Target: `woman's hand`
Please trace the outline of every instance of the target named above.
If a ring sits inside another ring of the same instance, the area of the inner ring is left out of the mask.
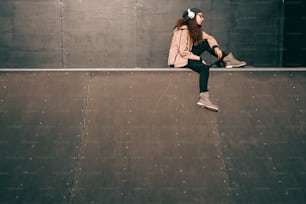
[[[214,48],[214,51],[218,58],[219,59],[223,58],[222,57],[222,52],[220,48],[218,47]]]
[[[207,64],[205,60],[202,59],[202,64]]]

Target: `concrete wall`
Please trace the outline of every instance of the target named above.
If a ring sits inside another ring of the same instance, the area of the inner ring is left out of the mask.
[[[250,65],[259,66],[280,66],[280,51],[282,39],[282,2],[278,0],[253,1],[241,0],[211,0],[207,1],[185,0],[115,0],[111,1],[101,0],[1,0],[0,5],[0,67],[64,67],[68,68],[73,67],[161,67],[167,66],[167,58],[172,28],[178,17],[180,17],[183,10],[189,7],[199,7],[205,11],[206,19],[204,27],[207,32],[215,36],[225,50],[234,52],[237,57],[247,61]],[[208,61],[214,60],[205,55]]]

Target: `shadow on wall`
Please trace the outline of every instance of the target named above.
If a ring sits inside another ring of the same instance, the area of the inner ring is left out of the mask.
[[[74,0],[56,1],[52,0],[38,1],[16,1],[2,0],[0,4],[0,67],[35,68],[96,68],[100,67],[111,68],[125,67],[130,68],[136,67],[151,68],[167,66],[167,60],[173,26],[184,10],[189,7],[198,7],[204,10],[206,17],[204,27],[206,32],[216,37],[223,49],[234,52],[237,57],[246,60],[250,64],[256,66],[279,66],[281,34],[282,5],[276,0],[253,2],[246,2],[242,0],[230,1],[198,1],[192,4],[188,1],[180,0],[158,0],[154,1],[146,0],[134,0],[118,1],[94,0],[90,1]]]

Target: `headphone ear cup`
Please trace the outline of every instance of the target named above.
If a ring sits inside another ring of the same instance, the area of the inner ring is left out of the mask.
[[[188,10],[187,9],[189,19],[193,19],[195,17],[195,13],[192,11],[191,10],[189,7]]]

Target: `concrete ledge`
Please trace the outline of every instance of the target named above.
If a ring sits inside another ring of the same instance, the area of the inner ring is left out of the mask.
[[[97,71],[118,72],[122,71],[135,72],[172,72],[172,71],[177,72],[188,72],[193,71],[187,68],[44,68],[46,69],[38,68],[0,68],[0,72],[74,72],[93,71]],[[306,71],[306,67],[291,68],[285,67],[281,67],[277,68],[273,67],[261,67],[259,68],[212,68],[209,70],[219,72],[217,71],[226,72],[248,72],[261,71],[259,72],[266,71],[270,72],[273,71]]]

